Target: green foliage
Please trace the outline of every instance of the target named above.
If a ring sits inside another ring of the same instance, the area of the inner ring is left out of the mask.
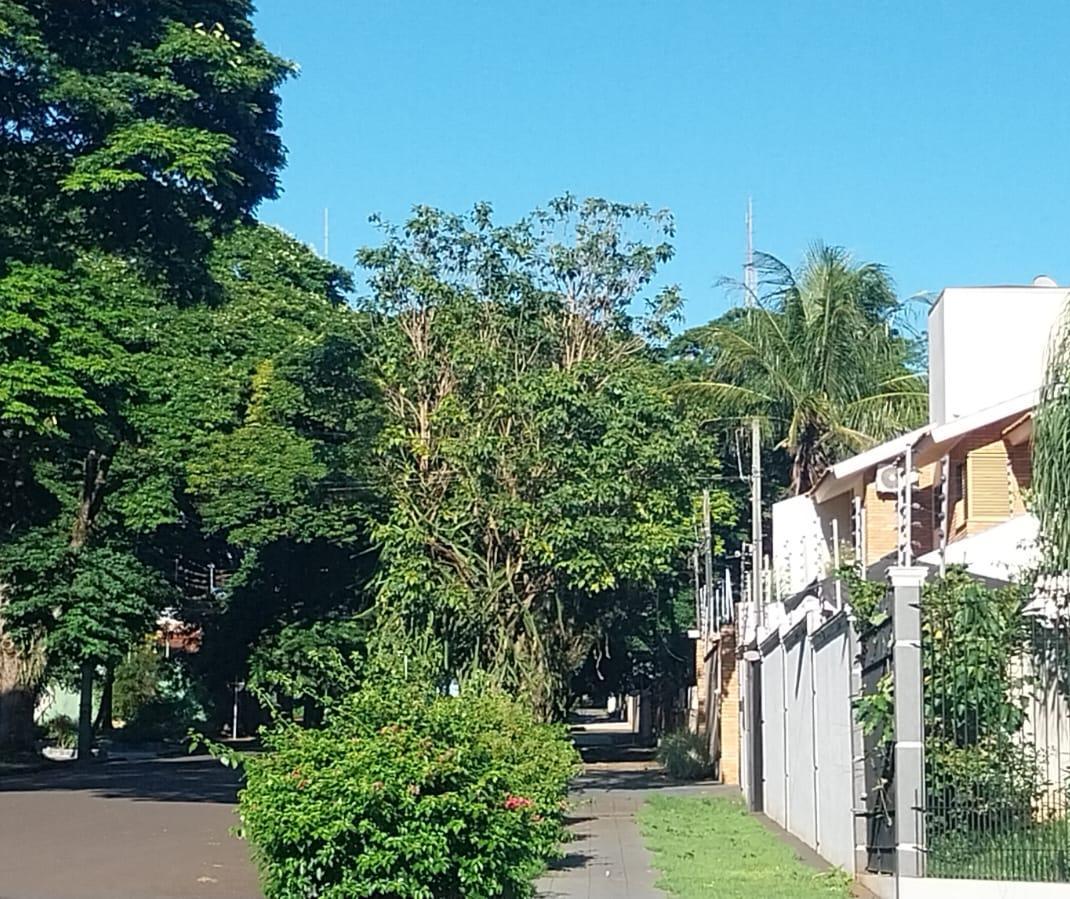
[[[1046,376],[1035,418],[1032,458],[1031,508],[1038,518],[1040,541],[1042,574],[1062,575],[1070,569],[1070,468],[1070,331],[1070,315],[1064,310],[1062,320],[1055,332],[1048,355]]]
[[[887,621],[889,616],[886,607],[889,589],[885,582],[867,580],[861,577],[855,567],[847,565],[841,567],[837,573],[846,594],[845,598],[856,621],[856,625],[860,631],[867,631],[877,627]]]
[[[960,569],[950,569],[945,577],[926,587],[923,603],[923,647],[925,655],[926,775],[929,806],[927,821],[934,838],[946,832],[990,832],[995,829],[1017,829],[1032,824],[1034,803],[1043,792],[1042,762],[1035,749],[1016,736],[1026,719],[1023,699],[1027,682],[1015,662],[1028,648],[1027,620],[1022,614],[1022,595],[1019,587],[989,590]]]
[[[671,777],[680,780],[699,780],[711,775],[713,766],[706,737],[686,730],[679,730],[666,735],[660,740],[656,757]]]
[[[808,491],[828,466],[845,454],[857,452],[917,425],[924,419],[927,397],[924,379],[916,373],[915,345],[895,331],[900,308],[886,270],[873,264],[857,265],[845,250],[818,244],[810,250],[801,269],[795,273],[773,257],[761,257],[767,290],[752,309],[740,310],[691,333],[693,342],[707,355],[709,374],[692,384],[690,390],[713,401],[719,418],[760,418],[764,434],[790,455],[792,462],[791,484],[794,494]]]
[[[102,542],[80,549],[71,549],[66,534],[39,527],[0,547],[0,569],[6,577],[9,600],[4,612],[12,627],[26,636],[43,635],[53,672],[73,683],[75,665],[118,662],[130,645],[154,626],[156,614],[174,597],[171,588],[156,571],[139,560],[128,548],[114,542]]]
[[[306,700],[327,704],[358,684],[367,642],[368,623],[358,619],[328,619],[286,624],[276,633],[269,633],[255,646],[250,657],[248,686],[261,694],[301,701]]]
[[[77,722],[68,716],[64,715],[57,715],[47,721],[45,728],[46,739],[55,746],[62,749],[71,749],[75,747],[77,741],[78,727]]]
[[[1020,588],[989,589],[961,569],[951,567],[943,577],[925,584],[921,608],[924,669],[924,704],[926,771],[926,823],[934,845],[953,853],[966,835],[1020,830],[1034,825],[1034,807],[1044,792],[1043,760],[1036,749],[1018,736],[1026,717],[1022,699],[1027,682],[1015,661],[1029,648]],[[880,752],[888,753],[894,739],[894,683],[891,671],[879,680],[876,691],[856,699],[858,717],[867,734],[877,734]],[[885,614],[878,608],[887,586],[850,583],[849,596],[862,624],[859,633],[864,643]]]
[[[0,13],[0,165],[0,260],[56,259],[89,247],[136,254],[149,268],[196,270],[209,243],[207,238],[253,210],[261,199],[277,194],[276,174],[283,161],[276,90],[292,68],[265,50],[255,37],[246,0],[141,3],[135,15],[119,0],[61,5],[20,0],[3,0]],[[175,283],[170,286],[184,292],[191,285]]]
[[[968,744],[943,735],[931,736],[926,740],[926,785],[928,800],[925,823],[935,841],[946,835],[987,834],[1027,829],[1034,824],[1034,808],[1045,792],[1043,764],[1036,748],[1005,733],[985,734]]]
[[[462,217],[420,207],[403,229],[388,229],[385,246],[360,252],[375,294],[369,308],[376,338],[368,366],[383,399],[383,425],[375,450],[387,501],[373,533],[381,551],[378,604],[386,626],[439,637],[449,668],[486,667],[513,689],[526,690],[545,716],[561,713],[571,677],[608,623],[641,592],[656,593],[659,578],[674,575],[693,538],[693,496],[717,468],[714,448],[697,420],[675,393],[672,371],[658,361],[647,336],[660,333],[672,315],[672,290],[650,297],[651,314],[637,322],[632,313],[670,251],[671,221],[649,209],[565,197],[512,226],[497,226],[485,205]]]
[[[175,660],[160,660],[154,694],[138,707],[120,730],[114,731],[114,738],[126,742],[137,742],[180,739],[186,736],[191,728],[202,726],[207,719],[204,700],[199,685],[191,678],[186,666]]]
[[[244,759],[246,786],[239,799],[243,833],[252,843],[268,899],[290,899],[373,896],[449,899],[531,896],[533,880],[563,835],[562,817],[567,784],[577,768],[577,757],[562,728],[536,724],[527,706],[487,687],[471,686],[458,698],[446,697],[427,687],[399,682],[366,686],[334,705],[322,730],[279,727],[264,738],[269,752]]]
[[[1023,881],[1064,884],[1070,881],[1070,822],[1064,818],[1035,823],[1025,828],[1000,828],[987,831],[973,830],[949,831],[931,839],[927,867],[927,876],[984,880]]]
[[[151,640],[144,640],[130,651],[115,668],[113,680],[113,714],[123,721],[130,721],[146,705],[156,697],[162,672],[161,660]]]
[[[1027,620],[1022,614],[1022,594],[1019,587],[990,590],[961,569],[950,568],[945,576],[925,586],[922,612],[927,718],[958,745],[972,745],[988,737],[1009,737],[1017,732],[1025,719],[1021,696],[1025,681],[1012,662],[1027,648]]]
[[[872,691],[861,694],[854,701],[857,719],[866,735],[875,734],[883,751],[891,752],[891,746],[894,741],[894,683],[892,672],[888,671],[883,674]]]

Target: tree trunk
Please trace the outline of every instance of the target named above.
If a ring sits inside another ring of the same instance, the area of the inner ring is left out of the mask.
[[[91,449],[87,454],[84,466],[82,495],[71,531],[70,548],[75,552],[81,551],[87,543],[102,500],[108,466],[110,458]],[[95,666],[86,660],[81,667],[81,690],[79,711],[77,755],[79,763],[89,763],[92,759],[93,726],[92,707],[92,696]]]
[[[34,712],[38,685],[44,666],[44,656],[39,647],[33,646],[26,648],[18,646],[5,631],[2,609],[3,604],[2,587],[0,587],[0,753],[19,753],[32,751],[34,742]]]
[[[34,727],[35,687],[22,676],[27,663],[13,647],[0,646],[0,754],[29,752],[33,750],[34,738]]]
[[[97,733],[110,733],[113,729],[113,696],[114,666],[110,664],[106,667],[104,680],[102,686],[102,694],[94,729]]]
[[[77,759],[81,763],[86,763],[92,760],[93,725],[92,716],[92,698],[94,675],[94,665],[90,662],[83,662],[81,668],[81,685],[78,728]]]

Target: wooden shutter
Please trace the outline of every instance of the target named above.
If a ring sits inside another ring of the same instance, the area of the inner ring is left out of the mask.
[[[975,522],[993,523],[1009,519],[1011,512],[1010,476],[1005,445],[1000,440],[972,450],[967,457],[967,517],[970,526]]]

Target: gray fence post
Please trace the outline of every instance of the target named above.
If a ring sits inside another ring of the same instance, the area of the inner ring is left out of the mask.
[[[895,729],[895,808],[897,877],[923,877],[925,870],[925,841],[923,807],[925,794],[923,665],[921,651],[921,593],[927,570],[923,567],[891,567],[887,574],[893,593],[893,650]]]
[[[858,635],[853,617],[848,626],[849,655],[851,660],[850,682],[851,712],[852,764],[855,849],[854,873],[861,874],[868,870],[868,827],[866,814],[866,761],[864,732],[855,710],[855,700],[863,695],[862,668]]]

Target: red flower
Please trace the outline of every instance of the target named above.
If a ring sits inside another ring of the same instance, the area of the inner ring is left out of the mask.
[[[521,796],[511,795],[506,798],[504,805],[506,809],[511,811],[516,809],[529,808],[533,807],[534,803],[531,799]]]

